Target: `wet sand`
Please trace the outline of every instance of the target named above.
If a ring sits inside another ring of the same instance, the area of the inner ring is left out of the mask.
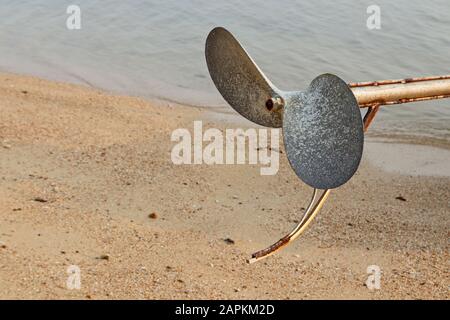
[[[376,167],[391,173],[398,173],[406,175],[445,177],[450,177],[450,150],[424,145],[397,143],[387,142],[389,143],[369,142],[366,146],[365,151],[370,162]]]
[[[220,117],[205,110],[165,102],[118,96],[85,87],[8,74],[0,74],[0,298],[89,299],[229,298],[234,299],[309,299],[313,298],[424,299],[449,299],[448,244],[449,235],[450,187],[448,152],[408,145],[401,147],[378,142],[369,135],[362,164],[350,182],[333,192],[317,218],[301,238],[278,254],[255,264],[247,265],[246,260],[252,252],[263,248],[277,240],[294,226],[309,198],[311,190],[299,181],[289,167],[284,153],[280,155],[280,170],[276,176],[260,176],[258,166],[240,165],[229,166],[173,165],[170,156],[172,131],[177,128],[192,128],[193,120],[202,120],[205,127],[225,128],[234,125],[231,121],[219,121]],[[380,290],[369,290],[365,284],[368,265],[378,265],[382,270]],[[67,267],[77,265],[81,272],[81,289],[69,290],[66,285]],[[384,165],[382,159],[399,159],[398,169]]]

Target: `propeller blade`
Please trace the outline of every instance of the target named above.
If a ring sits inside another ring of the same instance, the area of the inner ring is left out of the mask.
[[[223,97],[236,111],[249,120],[258,124],[269,127],[282,127],[282,114],[273,109],[266,107],[266,103],[272,98],[279,98],[278,90],[266,77],[254,62],[245,50],[229,31],[221,27],[217,27],[210,32],[206,40],[205,53],[208,68],[212,79],[216,87]]]
[[[285,147],[290,164],[299,178],[304,182],[314,188],[321,189],[332,189],[340,186],[349,180],[357,170],[362,156],[364,139],[363,124],[357,101],[348,85],[340,78],[331,74],[323,74],[312,81],[306,92],[293,92],[285,96],[283,131]]]

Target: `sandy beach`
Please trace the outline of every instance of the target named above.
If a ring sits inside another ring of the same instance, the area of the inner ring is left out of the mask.
[[[84,86],[53,82],[26,76],[0,73],[0,299],[325,299],[449,299],[449,250],[450,202],[449,145],[443,142],[438,145],[424,141],[399,142],[398,148],[369,133],[362,163],[356,175],[345,185],[333,192],[317,218],[301,238],[281,252],[251,266],[245,262],[252,253],[273,243],[294,227],[310,197],[311,190],[298,179],[290,168],[281,144],[279,174],[261,177],[258,165],[174,165],[171,160],[171,132],[178,128],[192,129],[193,121],[202,120],[205,127],[219,128],[251,126],[251,123],[235,122],[229,114],[223,122],[220,115],[208,110],[167,102],[115,95]],[[378,265],[382,272],[380,290],[371,290],[365,285],[369,265]],[[81,272],[81,289],[67,289],[68,268],[77,265]],[[414,145],[419,143],[424,158],[414,160]],[[385,168],[382,159],[390,159],[398,168]]]

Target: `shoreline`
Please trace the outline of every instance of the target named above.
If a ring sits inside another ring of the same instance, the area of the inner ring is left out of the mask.
[[[365,152],[359,171],[347,184],[332,192],[329,200],[303,236],[280,253],[251,266],[245,262],[251,253],[274,242],[293,227],[312,191],[299,181],[290,168],[284,154],[280,156],[280,169],[276,176],[260,176],[258,166],[243,165],[227,166],[176,166],[170,162],[171,132],[177,128],[191,128],[194,120],[203,120],[204,126],[222,129],[234,121],[232,116],[223,121],[221,116],[205,109],[134,97],[114,95],[94,88],[11,74],[0,74],[0,222],[0,299],[17,298],[72,299],[215,299],[219,298],[238,299],[448,299],[448,243],[450,178],[386,172],[373,165]],[[369,265],[379,265],[382,271],[381,290],[369,290],[365,285]],[[67,289],[68,268],[74,265],[81,269],[81,289]],[[386,151],[375,149],[371,153],[379,155]]]
[[[47,77],[22,73],[18,73],[2,70],[0,70],[0,75],[9,75],[23,77],[28,77],[56,83],[79,86],[92,89],[97,90],[109,95],[143,99],[150,103],[171,105],[188,107],[204,111],[211,114],[210,119],[221,122],[225,122],[250,126],[256,125],[248,121],[238,114],[223,100],[223,104],[208,105],[204,104],[193,104],[175,100],[167,97],[151,96],[144,96],[137,94],[130,94],[125,91],[111,90],[96,86],[82,79],[78,82],[69,80],[54,80]],[[369,131],[365,134],[369,140],[376,140],[383,141],[387,143],[400,143],[424,145],[429,145],[440,148],[450,150],[450,131],[446,132],[445,137],[429,132],[416,132],[403,128],[403,132],[399,132],[392,123],[387,128],[384,124],[385,118],[380,113]],[[387,105],[386,109],[397,108]],[[389,122],[396,121],[389,118]]]

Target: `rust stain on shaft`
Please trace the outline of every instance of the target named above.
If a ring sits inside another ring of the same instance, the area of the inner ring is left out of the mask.
[[[450,97],[450,75],[437,76],[416,78],[409,78],[394,80],[386,80],[367,82],[357,82],[348,84],[356,98],[360,107],[364,108],[376,105],[392,105],[413,102],[441,99]]]
[[[363,82],[359,82],[349,83],[349,86],[352,88],[356,87],[375,86],[383,85],[398,84],[412,83],[415,82],[427,81],[442,80],[446,80],[450,79],[450,75],[444,75],[442,76],[432,76],[416,78],[407,78],[403,79],[385,80],[375,81]]]
[[[416,102],[432,100],[448,98],[450,98],[450,95],[439,95],[435,96],[426,97],[412,98],[407,98],[401,99],[394,101],[379,101],[374,103],[360,104],[359,105],[360,108],[367,108],[373,106],[374,104],[379,106],[382,105],[390,105],[401,104],[405,103]]]

